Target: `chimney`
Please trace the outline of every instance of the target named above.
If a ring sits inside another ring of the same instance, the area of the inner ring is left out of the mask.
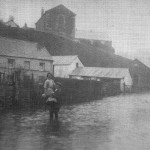
[[[13,16],[9,16],[9,21],[14,21],[14,17]]]
[[[27,23],[25,23],[24,27],[27,28]]]
[[[44,14],[44,8],[42,6],[41,12],[41,16],[45,15]]]

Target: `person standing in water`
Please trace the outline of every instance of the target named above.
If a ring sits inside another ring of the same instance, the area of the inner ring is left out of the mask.
[[[55,115],[55,119],[58,119],[58,114],[62,104],[62,95],[61,97],[62,89],[62,84],[58,82],[56,84],[56,88],[54,93],[54,97],[56,100],[56,101],[53,105],[53,114]]]
[[[53,106],[54,102],[52,101],[48,101],[48,99],[52,99],[54,94],[55,88],[55,83],[53,79],[52,80],[53,77],[51,73],[48,73],[47,76],[47,78],[44,84],[44,94],[46,95],[45,100],[46,100],[46,104],[48,107],[50,115],[50,119],[53,119]]]
[[[55,87],[55,83],[53,79],[52,80],[53,77],[51,73],[48,73],[47,76],[47,78],[44,84],[44,92],[48,98],[50,96],[54,93]]]

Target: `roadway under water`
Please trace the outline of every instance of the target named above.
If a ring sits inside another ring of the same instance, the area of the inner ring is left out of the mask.
[[[125,95],[113,97],[105,98],[102,100],[90,102],[87,103],[69,106],[65,106],[61,108],[59,121],[49,122],[49,116],[48,111],[41,110],[31,111],[33,110],[21,111],[22,110],[14,111],[0,111],[0,150],[54,150],[52,149],[61,150],[150,150],[150,93],[147,94],[141,94]]]

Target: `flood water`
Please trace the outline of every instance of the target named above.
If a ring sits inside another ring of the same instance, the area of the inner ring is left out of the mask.
[[[50,122],[48,112],[43,109],[34,110],[2,111],[0,113],[0,150],[54,150],[52,149],[61,150],[150,150],[150,94],[135,94],[133,95],[125,95],[113,97],[105,98],[102,100],[90,102],[87,103],[69,106],[65,106],[61,108],[59,121]]]

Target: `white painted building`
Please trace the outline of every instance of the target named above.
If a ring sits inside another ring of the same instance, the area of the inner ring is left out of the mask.
[[[38,80],[47,76],[45,75],[49,72],[53,73],[53,62],[52,57],[49,53],[46,48],[39,45],[38,43],[20,40],[16,39],[12,39],[3,37],[0,37],[0,71],[1,73],[10,74],[14,71],[18,69],[21,69],[26,75],[30,76],[33,74],[35,79]]]
[[[79,67],[83,67],[83,65],[81,61],[79,59],[77,55],[72,55],[70,56],[53,56],[54,66],[54,76],[57,77],[65,78],[69,78],[69,74],[75,69]]]
[[[110,41],[112,41],[108,35],[107,33],[101,32],[89,31],[81,30],[77,30],[76,28],[75,33],[75,41],[86,40],[88,40],[92,45],[94,42],[95,41],[99,41],[99,43],[106,45],[111,47],[112,46],[112,42]]]

